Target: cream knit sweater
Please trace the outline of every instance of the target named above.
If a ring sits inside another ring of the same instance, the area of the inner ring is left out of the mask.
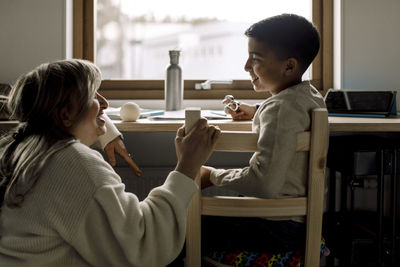
[[[259,133],[258,146],[259,152],[254,153],[247,167],[239,169],[218,169],[212,172],[210,178],[213,184],[233,190],[244,195],[265,198],[282,198],[302,196],[306,195],[306,187],[308,164],[308,156],[307,152],[296,152],[297,138],[297,133],[310,129],[311,121],[310,114],[312,109],[325,107],[325,102],[320,94],[307,80],[294,86],[288,88],[269,98],[262,103],[255,114],[252,127],[254,132]],[[292,219],[300,222],[304,220],[298,216],[291,218],[269,218],[272,219]]]
[[[76,142],[53,156],[44,169],[40,177],[19,208],[2,207],[0,215],[0,266],[75,266],[164,266],[173,260],[181,250],[184,243],[187,205],[198,188],[191,179],[176,171],[171,172],[163,185],[152,190],[144,201],[139,202],[135,195],[124,191],[125,187],[120,178],[98,152],[80,143]]]

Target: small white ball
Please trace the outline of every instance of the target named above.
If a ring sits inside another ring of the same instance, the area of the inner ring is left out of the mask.
[[[120,110],[120,116],[122,120],[122,121],[129,122],[135,121],[139,118],[140,114],[140,109],[139,105],[133,102],[128,102],[124,104],[123,104]]]

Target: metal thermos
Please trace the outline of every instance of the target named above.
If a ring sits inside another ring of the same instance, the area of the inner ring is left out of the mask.
[[[179,64],[179,60],[180,50],[169,50],[170,61],[170,65],[166,68],[165,91],[165,95],[166,111],[170,111],[179,110],[183,108],[183,85],[182,70]]]

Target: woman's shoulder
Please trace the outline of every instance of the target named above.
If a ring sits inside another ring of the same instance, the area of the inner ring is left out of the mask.
[[[49,169],[54,172],[55,170],[60,176],[81,177],[85,177],[92,181],[96,186],[100,186],[106,184],[118,182],[121,181],[119,177],[108,163],[103,158],[99,152],[79,142],[74,142],[57,153],[51,158]]]
[[[104,161],[102,155],[97,151],[85,145],[78,141],[72,143],[64,149],[59,151],[56,155],[56,159],[57,158],[68,161],[71,164],[81,164],[91,162],[95,162]]]

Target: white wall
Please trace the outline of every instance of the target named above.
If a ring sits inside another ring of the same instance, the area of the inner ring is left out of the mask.
[[[66,0],[0,0],[0,83],[12,83],[20,75],[45,62],[70,57],[72,53],[71,44],[71,17],[66,16],[66,10],[72,8],[72,1]]]
[[[399,14],[400,8],[400,0],[335,0],[335,10],[340,10],[341,14],[335,14],[335,60],[334,87],[344,89],[392,90],[400,90],[400,18]]]

